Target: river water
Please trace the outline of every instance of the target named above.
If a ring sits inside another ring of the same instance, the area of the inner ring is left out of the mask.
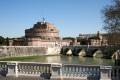
[[[29,60],[31,61],[46,63],[56,63],[69,64],[76,64],[89,65],[114,65],[114,60],[110,59],[106,59],[98,58],[87,57],[73,56],[66,56],[63,55],[59,56],[41,56],[39,59],[39,57],[35,59]]]

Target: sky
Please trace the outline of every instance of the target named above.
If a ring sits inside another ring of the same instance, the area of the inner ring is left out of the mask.
[[[79,35],[80,33],[85,34],[92,33],[96,33],[97,31],[104,32],[103,27],[103,16],[102,11],[105,6],[110,4],[112,0],[0,0],[0,36],[9,37],[20,37],[25,35],[24,30],[32,27],[36,22],[41,21],[42,21],[43,16],[45,18],[47,22],[53,23],[60,31],[60,36],[62,37],[66,37],[70,36],[75,37]]]

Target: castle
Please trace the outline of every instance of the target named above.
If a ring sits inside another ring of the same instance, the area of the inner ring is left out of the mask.
[[[64,40],[62,40],[59,35],[59,30],[54,26],[55,25],[45,21],[45,19],[42,20],[44,21],[38,22],[37,23],[33,25],[33,27],[29,29],[25,29],[25,36],[21,38],[17,38],[12,40],[10,43],[10,45],[19,46],[44,46],[42,47],[48,46],[46,47],[50,46],[52,47],[55,46],[66,46],[70,44],[70,41],[66,40],[68,41]]]

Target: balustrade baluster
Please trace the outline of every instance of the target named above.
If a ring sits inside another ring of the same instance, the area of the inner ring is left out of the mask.
[[[68,68],[66,66],[66,77],[68,77]]]
[[[46,68],[44,64],[43,66],[43,73],[47,72],[46,71]]]
[[[79,66],[76,68],[78,68],[77,71],[77,77],[79,77]]]
[[[37,67],[37,63],[35,69],[35,74],[39,73],[36,71],[38,71]]]
[[[77,66],[75,66],[75,71],[74,75],[76,78],[77,74]]]
[[[2,66],[2,65],[1,63],[0,66],[0,70]]]
[[[69,73],[68,72],[69,77],[73,77],[73,67],[72,66],[70,67],[71,66],[67,67],[70,69],[68,69]]]
[[[20,70],[21,75],[22,73],[22,67],[19,63],[20,69],[19,67]]]
[[[69,67],[69,71],[71,78],[73,75],[72,76],[73,73],[72,68],[74,67],[72,66],[73,67]]]
[[[80,66],[78,66],[78,72],[77,73],[79,78],[80,76]]]
[[[22,72],[24,75],[24,65],[22,65]]]
[[[119,80],[119,69],[116,69],[116,76]]]
[[[43,72],[43,68],[42,64],[40,68],[41,72],[42,74]]]
[[[40,64],[40,73],[42,73],[42,66]]]
[[[59,77],[62,76],[67,78],[71,78],[73,79],[83,77],[90,77],[90,76],[94,78],[95,76],[96,78],[97,79],[100,75],[100,67],[96,66],[90,66],[72,65],[68,64],[70,65],[62,65],[62,68],[57,67],[59,68],[56,68],[58,69],[57,71],[55,70],[57,74],[56,75],[55,77]],[[31,63],[27,63],[21,62],[19,63],[18,61],[18,74],[21,75],[27,75],[31,76],[30,75],[36,76],[36,75],[38,76],[39,75],[40,77],[41,73],[51,73],[53,68],[52,69],[51,65],[47,64]],[[112,71],[114,77],[115,73],[117,77],[118,75],[119,77],[119,69],[115,70]],[[4,67],[4,68],[8,66],[7,65],[3,63],[0,63],[0,69]],[[62,75],[60,72],[62,71]],[[60,69],[62,70],[60,71],[59,69]],[[116,69],[115,67],[114,69]]]
[[[75,72],[76,66],[73,67],[73,73],[72,71],[73,75],[72,73],[73,77],[75,77]]]
[[[35,73],[35,65],[33,65],[33,71],[32,71],[34,75]]]
[[[23,74],[23,65],[21,65],[21,71]]]
[[[41,65],[39,65],[39,73],[41,73]]]
[[[49,73],[49,66],[47,64],[47,73]]]
[[[32,71],[32,65],[28,64],[27,67],[28,65],[28,74],[31,74],[32,73],[31,69]]]
[[[26,65],[23,65],[24,74],[26,74]]]
[[[69,66],[68,68],[68,76],[69,78],[73,76],[70,76]],[[72,68],[73,68],[73,67],[72,66]]]
[[[29,67],[28,69],[29,65],[28,67],[26,63],[25,68],[25,73],[28,74],[28,71]]]
[[[18,66],[18,74],[20,70],[19,71],[19,67],[20,69],[19,62],[17,66]]]
[[[39,65],[37,65],[37,70],[36,71],[38,75],[39,73]]]
[[[31,74],[31,65],[29,63],[27,66],[28,70],[28,74]]]
[[[76,77],[76,65],[74,68],[74,77]]]
[[[65,67],[62,67],[62,76],[65,77]]]
[[[18,63],[18,73],[20,73],[20,65]]]
[[[34,74],[34,65],[31,65],[31,74]]]
[[[24,66],[25,74],[27,74],[27,66],[26,65]]]
[[[79,71],[79,75],[81,78],[82,74],[81,75],[82,72],[82,67],[80,65]]]
[[[39,67],[40,66],[36,65],[36,74],[39,74]]]

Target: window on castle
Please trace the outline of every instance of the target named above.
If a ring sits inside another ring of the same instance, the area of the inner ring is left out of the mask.
[[[54,29],[51,29],[51,31],[54,31]]]

